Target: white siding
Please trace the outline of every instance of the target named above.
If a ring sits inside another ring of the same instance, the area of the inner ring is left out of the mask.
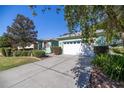
[[[63,54],[77,55],[81,53],[81,39],[73,39],[69,40],[65,40],[59,41],[59,46],[61,46],[63,50]]]

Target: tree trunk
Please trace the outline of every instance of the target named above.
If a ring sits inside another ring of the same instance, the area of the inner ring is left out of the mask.
[[[121,37],[123,41],[123,48],[124,46],[124,32],[122,32],[121,35]]]

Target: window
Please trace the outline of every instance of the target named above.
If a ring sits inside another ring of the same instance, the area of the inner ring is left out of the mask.
[[[69,42],[66,43],[69,44]]]
[[[80,41],[77,41],[77,44],[80,44]]]
[[[74,41],[74,44],[76,44],[76,41]]]
[[[63,43],[66,44],[66,42]]]
[[[72,42],[69,43],[72,44]]]

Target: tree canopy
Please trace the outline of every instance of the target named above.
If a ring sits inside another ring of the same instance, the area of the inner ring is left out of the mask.
[[[118,32],[123,32],[124,30],[124,19],[123,21],[124,13],[124,6],[111,6],[103,5],[97,6],[99,5],[95,6],[90,6],[88,5],[84,6],[80,5],[82,6],[65,6],[64,10],[65,12],[65,18],[68,24],[68,26],[71,32],[72,31],[76,31],[77,29],[78,28],[81,32],[82,30],[82,35],[86,40],[86,41],[93,36],[94,36],[94,31],[95,33],[96,29],[103,29],[107,32],[106,33],[105,35],[108,42],[111,42],[112,38],[116,35],[114,34],[118,35]]]
[[[124,31],[124,6],[120,5],[116,6],[112,5],[66,5],[64,6],[57,6],[57,7],[56,11],[59,12],[64,11],[64,17],[67,23],[69,31],[71,32],[80,31],[82,32],[82,37],[83,41],[88,42],[89,42],[90,38],[91,40],[94,35],[95,37],[95,33],[96,29],[104,29],[105,31],[105,36],[108,43],[108,44],[111,43],[112,39],[115,37],[120,37],[119,33]],[[51,8],[50,6],[46,6],[41,8],[42,12],[44,12],[48,10],[51,10]],[[29,6],[33,11],[34,14],[36,14],[36,11],[33,9],[37,6]]]
[[[31,20],[27,17],[26,17],[23,15],[18,14],[14,20],[14,21],[11,26],[8,26],[7,28],[7,32],[5,33],[5,37],[6,35],[9,39],[10,44],[11,42],[12,47],[16,47],[16,49],[19,45],[20,46],[23,48],[27,47],[25,46],[30,46],[31,44],[36,42],[37,38],[37,31],[35,31],[35,27],[33,21]]]

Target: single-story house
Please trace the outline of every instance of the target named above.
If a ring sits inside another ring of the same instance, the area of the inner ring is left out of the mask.
[[[64,54],[68,54],[75,55],[81,53],[81,43],[82,45],[81,40],[81,33],[79,32],[75,33],[73,33],[69,34],[71,33],[67,33],[63,35],[62,35],[59,37],[55,39],[43,40],[42,41],[42,49],[46,51],[46,53],[52,53],[51,47],[56,46],[58,46],[62,48],[62,53]]]
[[[41,49],[45,51],[47,52],[45,53],[52,53],[52,49],[51,48],[55,46],[58,46],[62,48],[62,53],[65,54],[75,55],[87,52],[85,50],[89,51],[89,49],[85,49],[89,47],[86,46],[86,44],[82,43],[81,34],[81,32],[77,32],[75,33],[67,33],[62,35],[55,39],[41,40],[39,40],[36,44],[32,44],[32,45],[25,48],[37,49]],[[104,37],[105,31],[103,30],[96,30],[96,34],[97,38],[94,38],[94,41],[92,45],[94,46],[94,45],[98,46],[96,45],[104,45],[106,43],[104,39]],[[92,49],[93,50],[92,46],[88,48]]]
[[[55,46],[58,46],[62,48],[62,53],[64,54],[68,54],[75,55],[80,53],[81,51],[81,43],[82,45],[81,40],[81,33],[79,32],[75,33],[73,33],[69,34],[71,33],[67,33],[63,35],[62,35],[59,37],[55,39],[42,40],[42,49],[46,51],[46,53],[52,53],[52,52],[51,48]]]
[[[78,32],[74,33],[66,33],[62,35],[55,39],[41,40],[37,41],[36,43],[26,47],[24,48],[29,49],[39,49],[39,50],[41,49],[45,51],[47,52],[45,53],[52,53],[52,49],[51,48],[55,46],[58,46],[62,48],[62,53],[65,54],[76,55],[82,53],[82,49],[83,51],[82,46],[83,45],[85,44],[82,43],[81,36],[81,32]],[[21,49],[21,47],[18,47],[18,49]]]

